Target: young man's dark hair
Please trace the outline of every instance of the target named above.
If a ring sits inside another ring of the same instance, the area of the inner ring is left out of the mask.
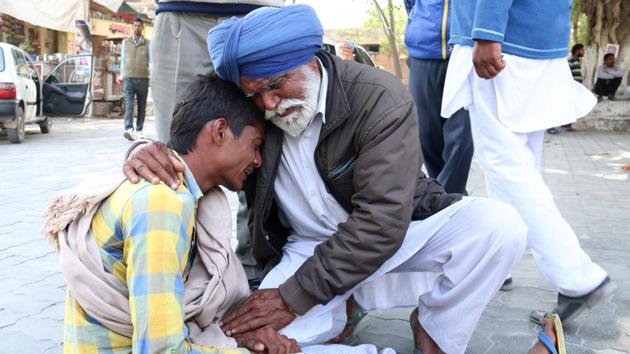
[[[245,126],[254,126],[264,121],[264,113],[256,107],[252,100],[246,98],[239,88],[231,82],[220,79],[214,75],[211,75],[200,79],[190,85],[184,92],[175,106],[170,131],[170,137],[168,146],[179,153],[188,153],[196,147],[196,138],[203,125],[210,121],[221,117],[226,119],[229,127],[233,134],[238,138]]]
[[[608,58],[613,57],[613,59],[615,55],[612,53],[608,53],[606,54],[605,54],[603,59],[605,62]]]
[[[584,45],[580,43],[579,43],[577,44],[576,44],[572,47],[571,52],[574,55],[576,55],[576,52],[579,50],[584,48]]]
[[[135,17],[132,22],[136,22],[141,24],[144,25],[144,23],[142,19],[138,17]]]

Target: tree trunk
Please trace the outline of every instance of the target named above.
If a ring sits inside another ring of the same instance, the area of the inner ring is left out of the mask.
[[[373,0],[374,4],[381,19],[384,31],[390,45],[391,51],[391,56],[393,63],[395,74],[398,78],[402,79],[402,68],[400,62],[400,58],[397,46],[396,34],[395,30],[394,9],[393,5],[392,0],[388,0],[388,8],[389,16],[386,15],[377,0]]]

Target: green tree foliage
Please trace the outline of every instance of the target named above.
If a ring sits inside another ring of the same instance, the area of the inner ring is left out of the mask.
[[[407,21],[407,14],[401,0],[394,0],[394,15],[395,23],[396,41],[398,44],[398,49],[401,54],[406,53],[406,49],[404,47],[404,33]],[[383,22],[374,4],[369,11],[369,17],[363,24],[363,29],[370,31],[376,29],[383,30]],[[387,36],[383,36],[379,43],[383,52],[388,54],[391,53],[391,47],[389,42]],[[384,1],[382,1],[385,12],[387,7]]]

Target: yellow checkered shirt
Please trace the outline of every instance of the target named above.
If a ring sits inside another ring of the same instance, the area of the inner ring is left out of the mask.
[[[100,247],[105,270],[128,285],[131,319],[134,329],[132,338],[121,335],[108,329],[84,311],[68,290],[66,300],[64,334],[64,353],[214,353],[235,354],[250,353],[245,349],[210,347],[191,344],[187,340],[187,328],[184,323],[183,301],[185,280],[192,262],[191,247],[197,202],[202,194],[191,172],[186,167],[176,192],[163,184],[153,185],[145,181],[135,184],[125,182],[115,192],[102,202],[92,221],[91,229]]]

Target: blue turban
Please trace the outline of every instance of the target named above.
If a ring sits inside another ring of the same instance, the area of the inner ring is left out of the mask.
[[[280,8],[264,7],[255,10],[241,18],[233,17],[216,26],[209,31],[207,40],[208,48],[216,73],[220,78],[231,81],[240,86],[240,76],[253,78],[272,77],[285,73],[310,61],[322,46],[323,28],[312,7],[305,5],[294,5]]]

